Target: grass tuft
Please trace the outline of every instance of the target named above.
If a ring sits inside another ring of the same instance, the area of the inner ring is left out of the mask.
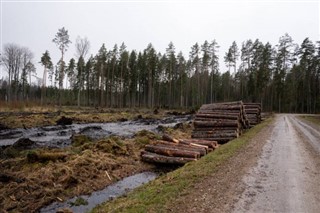
[[[301,117],[301,118],[311,122],[317,125],[320,125],[320,115],[314,115],[312,116],[304,115],[299,117]]]

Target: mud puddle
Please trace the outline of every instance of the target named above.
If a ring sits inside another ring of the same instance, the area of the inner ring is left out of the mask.
[[[64,202],[55,202],[48,206],[41,209],[40,212],[43,213],[55,213],[58,209],[68,208],[74,212],[81,213],[87,212],[94,208],[95,206],[107,201],[108,201],[125,194],[134,189],[146,183],[155,179],[159,174],[152,172],[144,172],[142,173],[136,174],[123,179],[109,186],[102,190],[93,192],[91,195],[84,195],[75,197]]]
[[[137,132],[143,130],[147,130],[155,132],[158,132],[158,127],[161,126],[168,127],[172,127],[179,123],[190,121],[193,117],[189,115],[187,116],[173,116],[165,118],[160,120],[154,119],[139,119],[132,121],[100,123],[75,124],[62,126],[58,125],[26,129],[21,128],[15,129],[4,130],[0,131],[0,146],[11,145],[21,138],[28,138],[36,143],[41,146],[54,147],[60,147],[60,148],[68,146],[71,142],[70,137],[74,134],[83,134],[93,139],[97,139],[113,135],[118,136],[129,138],[133,136]]]

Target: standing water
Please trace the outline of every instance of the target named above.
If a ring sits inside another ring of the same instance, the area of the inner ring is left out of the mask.
[[[56,202],[40,210],[41,213],[54,213],[58,210],[64,208],[68,208],[74,212],[81,213],[87,212],[91,210],[96,206],[102,203],[110,200],[119,196],[123,195],[131,190],[148,182],[155,179],[158,175],[153,172],[144,172],[126,178],[111,185],[100,191],[93,192],[91,195],[78,196],[64,202]],[[76,206],[77,200],[81,200],[84,205],[80,205]]]
[[[191,116],[173,116],[164,119],[158,120],[154,119],[150,120],[140,120],[120,122],[98,123],[76,124],[61,126],[58,125],[54,126],[39,127],[35,128],[25,129],[22,128],[5,130],[0,131],[0,146],[4,146],[11,145],[21,138],[28,138],[36,143],[41,146],[54,147],[58,147],[62,148],[70,145],[71,141],[70,137],[74,134],[83,134],[94,139],[98,139],[109,136],[113,135],[127,138],[134,136],[135,133],[142,130],[146,130],[156,132],[158,131],[158,127],[159,125],[168,127],[172,127],[178,123],[185,122],[191,120]]]

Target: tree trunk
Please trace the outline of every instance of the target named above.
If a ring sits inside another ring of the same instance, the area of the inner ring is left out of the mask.
[[[176,148],[173,146],[163,145],[157,144],[155,145],[147,145],[145,146],[145,150],[151,152],[158,154],[165,155],[165,156],[178,157],[197,158],[201,157],[200,156],[200,153],[196,151],[184,150],[182,147]]]
[[[174,157],[170,157],[153,153],[147,152],[142,152],[142,156],[141,157],[143,161],[155,163],[159,163],[174,164],[178,164],[182,165],[189,162],[194,161],[196,161],[196,159],[194,158]]]
[[[217,127],[222,126],[235,127],[239,127],[240,125],[238,121],[226,120],[216,120],[214,121],[207,122],[203,121],[195,121],[194,124],[195,127]]]
[[[206,148],[202,147],[198,147],[190,145],[189,144],[191,143],[187,142],[183,143],[184,144],[180,143],[175,143],[163,141],[157,141],[156,144],[164,145],[168,146],[175,147],[178,149],[182,149],[191,151],[195,151],[200,153],[200,156],[203,156],[207,154],[207,152]]]

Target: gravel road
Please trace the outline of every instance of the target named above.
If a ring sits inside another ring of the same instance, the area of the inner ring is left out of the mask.
[[[241,195],[239,200],[233,205],[232,212],[319,212],[320,204],[320,132],[318,127],[307,122],[301,120],[295,115],[285,114],[277,115],[273,130],[264,147],[256,165],[249,170],[247,175],[244,176],[242,183],[246,187]]]
[[[212,176],[207,177],[195,184],[189,193],[180,195],[173,204],[168,207],[168,211],[186,213],[192,212],[196,213],[203,212],[260,212],[279,212],[283,213],[320,212],[320,127],[310,122],[302,120],[296,115],[290,114],[278,114],[273,123],[267,126],[258,133],[255,136],[246,147],[238,152],[230,159],[220,166]]]

